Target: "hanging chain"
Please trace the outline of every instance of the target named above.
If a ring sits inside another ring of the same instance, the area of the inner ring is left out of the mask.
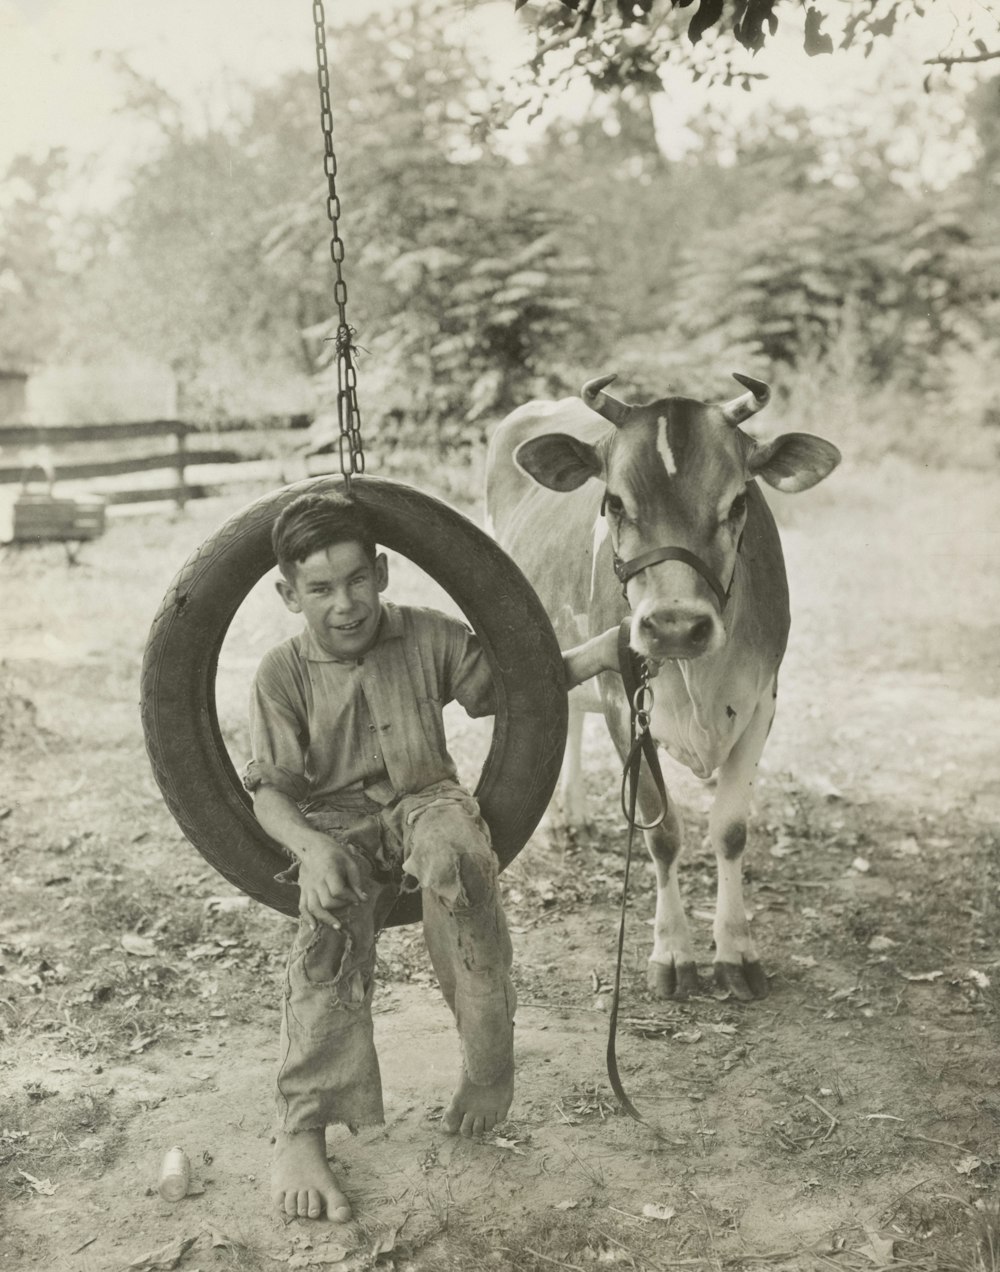
[[[361,423],[357,397],[357,380],[354,358],[356,350],[353,340],[356,333],[347,322],[346,309],[348,290],[343,276],[344,244],[339,231],[341,208],[336,186],[337,162],[333,141],[333,126],[326,41],[326,24],[323,0],[313,0],[317,70],[321,111],[320,119],[324,142],[324,168],[328,189],[326,208],[331,227],[330,253],[335,273],[334,297],[338,311],[338,324],[335,345],[337,365],[337,404],[340,466],[349,495],[352,475],[365,472],[365,460],[360,428]]]

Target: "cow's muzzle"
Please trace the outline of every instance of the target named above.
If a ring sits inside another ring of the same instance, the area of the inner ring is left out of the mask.
[[[633,636],[636,648],[644,651],[647,656],[662,659],[693,659],[710,652],[726,639],[722,620],[732,591],[733,580],[726,589],[713,570],[699,557],[688,549],[670,546],[651,550],[626,561],[613,554],[613,567],[627,602],[628,581],[648,568],[663,562],[677,561],[693,569],[710,588],[715,604],[715,614],[710,606],[688,605],[678,602],[663,606],[648,598],[639,605],[634,616]]]

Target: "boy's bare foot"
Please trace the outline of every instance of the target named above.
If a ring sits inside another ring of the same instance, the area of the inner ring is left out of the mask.
[[[325,1213],[333,1222],[348,1222],[352,1217],[350,1204],[340,1189],[327,1161],[324,1129],[316,1129],[293,1133],[278,1132],[272,1166],[272,1201],[289,1218],[319,1218]]]
[[[469,1137],[489,1130],[504,1120],[511,1105],[513,1096],[513,1067],[508,1076],[490,1084],[478,1084],[473,1082],[463,1068],[459,1085],[443,1118],[443,1124],[448,1133]]]

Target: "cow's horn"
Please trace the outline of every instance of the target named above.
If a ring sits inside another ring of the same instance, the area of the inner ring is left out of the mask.
[[[735,372],[733,377],[750,391],[723,404],[721,408],[724,417],[731,426],[737,426],[768,404],[770,396],[769,386],[765,383]]]
[[[631,406],[603,392],[604,387],[616,379],[616,375],[612,373],[589,380],[583,385],[582,396],[585,403],[591,408],[618,427],[623,426],[629,418],[632,410]]]

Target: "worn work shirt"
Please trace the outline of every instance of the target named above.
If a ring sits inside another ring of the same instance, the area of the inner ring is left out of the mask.
[[[325,652],[307,629],[267,652],[259,668],[252,689],[250,714],[252,757],[243,781],[251,789],[268,784],[293,798],[305,813],[347,793],[362,792],[383,805],[442,780],[458,780],[455,764],[448,752],[442,710],[447,703],[456,699],[473,718],[495,712],[495,691],[486,659],[475,635],[462,623],[436,611],[384,603],[377,640],[362,658],[342,662]]]

